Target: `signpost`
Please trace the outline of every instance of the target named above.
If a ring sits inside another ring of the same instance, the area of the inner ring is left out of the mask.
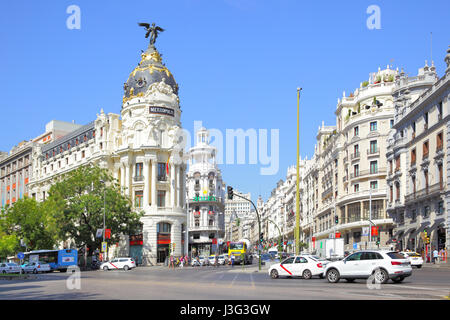
[[[102,242],[102,252],[106,253],[107,251],[107,242]]]

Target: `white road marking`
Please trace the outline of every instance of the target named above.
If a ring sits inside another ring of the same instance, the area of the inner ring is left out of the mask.
[[[234,283],[234,282],[238,276],[240,274],[236,274],[236,275],[231,283],[229,287],[232,287]]]

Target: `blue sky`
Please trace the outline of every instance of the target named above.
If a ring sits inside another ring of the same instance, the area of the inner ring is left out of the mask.
[[[202,0],[188,1],[25,1],[17,0],[3,3],[0,13],[0,88],[1,95],[0,150],[8,151],[19,142],[43,133],[46,123],[54,119],[85,124],[94,120],[101,107],[107,112],[119,113],[123,94],[122,88],[130,73],[140,60],[140,49],[146,49],[148,42],[137,22],[155,22],[166,30],[158,37],[157,47],[179,85],[183,126],[192,132],[195,120],[201,120],[206,128],[229,129],[280,129],[280,163],[278,175],[260,176],[260,165],[221,165],[224,180],[236,189],[251,193],[254,201],[260,193],[266,200],[278,180],[285,177],[287,167],[296,162],[296,87],[302,86],[300,129],[301,156],[312,156],[318,127],[324,120],[327,125],[335,125],[334,109],[343,91],[351,92],[374,71],[389,64],[402,68],[412,76],[430,57],[430,32],[433,32],[433,59],[440,77],[445,69],[444,56],[450,42],[450,1],[382,1],[378,0],[330,1],[279,1],[235,0],[213,1]],[[70,30],[66,27],[67,7],[74,4],[81,8],[81,30]],[[381,12],[381,30],[369,30],[366,25],[368,6],[379,5]]]

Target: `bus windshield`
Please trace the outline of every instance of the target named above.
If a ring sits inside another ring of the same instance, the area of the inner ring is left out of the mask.
[[[230,243],[230,250],[242,250],[244,247],[244,243],[240,242],[238,243]]]

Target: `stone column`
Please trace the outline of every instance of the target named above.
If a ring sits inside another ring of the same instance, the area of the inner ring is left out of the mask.
[[[175,196],[175,205],[178,207],[180,207],[180,186],[180,165],[176,165],[175,168],[176,172],[175,173],[175,182],[176,186],[175,191],[176,189]]]
[[[120,169],[121,171],[120,184],[121,188],[124,188],[126,186],[125,181],[125,163],[122,162],[121,165]]]
[[[172,161],[169,165],[170,167],[170,199],[171,207],[174,208],[175,206],[175,193],[176,189],[175,172],[175,166]]]
[[[148,159],[144,159],[143,170],[144,185],[143,200],[143,204],[144,210],[149,204],[149,185],[150,181],[149,176],[149,164],[150,160]]]
[[[125,184],[126,190],[125,194],[129,196],[130,196],[130,166],[128,162],[125,165]]]
[[[157,192],[156,188],[157,174],[157,159],[155,158],[153,159],[152,160],[151,167],[152,171],[151,178],[151,206],[156,209],[157,205]]]

